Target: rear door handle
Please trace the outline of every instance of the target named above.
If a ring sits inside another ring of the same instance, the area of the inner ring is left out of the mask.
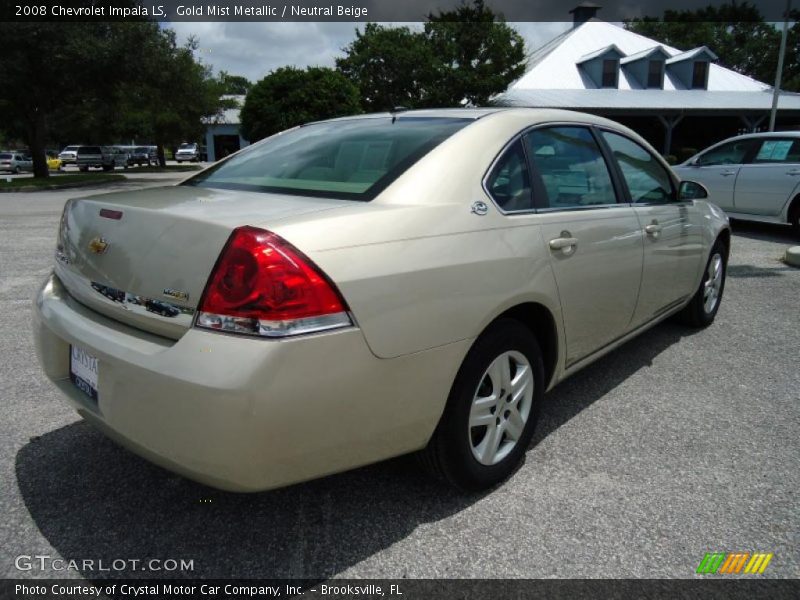
[[[788,171],[787,170],[786,174],[792,176],[796,176],[800,175],[800,169],[792,169]]]
[[[721,175],[726,177],[728,176],[735,175],[737,171],[733,170],[726,170],[720,172]]]

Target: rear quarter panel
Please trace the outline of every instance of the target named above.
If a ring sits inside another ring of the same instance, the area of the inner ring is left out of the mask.
[[[512,136],[530,124],[530,116],[509,111],[499,119],[492,115],[471,124],[428,154],[372,202],[332,211],[310,222],[301,220],[282,223],[274,230],[304,251],[335,281],[349,305],[373,352],[381,358],[395,357],[478,336],[487,324],[507,309],[524,302],[542,303],[560,323],[560,311],[555,283],[538,224],[530,219],[517,219],[500,214],[480,185],[490,164]],[[474,201],[484,201],[491,207],[484,217],[470,212]]]

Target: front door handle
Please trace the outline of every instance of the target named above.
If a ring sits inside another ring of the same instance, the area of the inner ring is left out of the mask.
[[[652,236],[657,237],[662,230],[662,226],[655,220],[653,223],[646,225],[644,229],[647,234]]]
[[[728,176],[735,175],[737,171],[733,170],[726,170],[720,172],[721,175],[726,177]]]
[[[578,239],[574,237],[567,231],[561,231],[561,237],[556,238],[549,241],[549,247],[553,250],[561,250],[563,254],[568,255],[573,253],[578,243]]]

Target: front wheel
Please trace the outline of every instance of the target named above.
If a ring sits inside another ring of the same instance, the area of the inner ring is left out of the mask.
[[[419,455],[423,465],[435,475],[464,490],[479,490],[489,488],[509,477],[522,459],[532,437],[545,386],[542,356],[535,336],[520,322],[510,319],[501,319],[488,328],[477,340],[466,357],[454,381],[444,413],[428,445]]]
[[[725,244],[718,239],[712,248],[700,286],[689,303],[677,316],[680,321],[687,325],[700,328],[710,325],[714,320],[721,302],[725,283],[728,253]]]

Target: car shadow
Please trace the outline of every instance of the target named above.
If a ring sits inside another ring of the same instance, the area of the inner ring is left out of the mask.
[[[121,448],[81,421],[32,439],[16,455],[16,474],[22,497],[38,529],[63,559],[78,561],[78,571],[85,577],[162,577],[328,579],[409,536],[419,526],[447,518],[478,502],[485,494],[462,494],[421,474],[413,457],[402,457],[345,473],[275,491],[253,494],[226,493],[200,485],[155,466]],[[546,395],[534,444],[548,436],[692,331],[667,322],[647,332],[575,375]],[[193,570],[144,572],[129,563],[121,569],[99,573],[81,566],[83,559],[102,560],[107,567],[119,558],[193,560]]]
[[[791,226],[787,225],[731,219],[731,226],[733,234],[750,239],[792,245],[796,245],[800,244],[800,236],[793,230]]]
[[[685,337],[697,334],[700,331],[667,321],[634,338],[564,381],[545,395],[538,425],[531,444],[535,446],[571,419],[615,388],[639,370],[650,366],[658,355]]]

